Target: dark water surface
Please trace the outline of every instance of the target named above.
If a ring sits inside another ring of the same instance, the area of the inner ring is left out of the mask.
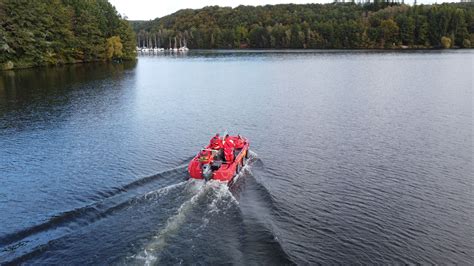
[[[246,264],[424,263],[447,264],[468,264],[474,261],[473,150],[473,50],[394,53],[366,52],[206,52],[192,51],[185,55],[140,56],[138,63],[121,65],[93,64],[0,73],[0,263],[53,264]],[[245,134],[251,141],[252,163],[243,170],[236,185],[230,189],[220,184],[187,181],[186,164],[215,131]]]

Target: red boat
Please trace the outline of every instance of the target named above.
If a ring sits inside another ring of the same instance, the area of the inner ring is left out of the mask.
[[[240,171],[247,162],[249,149],[249,141],[245,138],[239,135],[235,136],[227,136],[224,138],[220,138],[218,134],[211,139],[211,143],[197,154],[189,163],[188,170],[190,177],[195,179],[216,180],[230,184],[234,182],[234,178]]]

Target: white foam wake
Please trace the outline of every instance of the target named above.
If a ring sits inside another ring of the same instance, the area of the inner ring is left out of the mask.
[[[185,192],[193,195],[190,199],[181,204],[176,213],[168,219],[164,228],[159,231],[140,253],[132,257],[136,259],[143,260],[145,265],[152,265],[159,261],[159,254],[167,244],[167,238],[177,232],[186,220],[187,215],[191,212],[201,198],[209,192],[212,192],[213,198],[208,207],[208,213],[211,214],[220,212],[221,210],[217,204],[224,198],[229,198],[227,206],[228,207],[232,204],[238,204],[238,202],[229,190],[227,184],[212,180],[207,182],[193,179],[186,182]],[[204,221],[209,218],[203,217]]]
[[[178,183],[161,188],[157,189],[158,190],[151,191],[138,198],[133,199],[133,203],[135,203],[142,200],[151,201],[155,200],[162,197],[166,195],[171,191],[185,185],[188,182],[184,181]]]
[[[145,260],[145,265],[152,265],[159,260],[158,255],[161,250],[166,246],[166,241],[167,237],[177,231],[184,222],[187,214],[202,195],[204,195],[206,191],[203,181],[199,180],[189,180],[186,185],[185,190],[189,192],[194,194],[190,199],[182,204],[178,209],[176,214],[168,219],[164,228],[158,232],[158,234],[154,236],[152,241],[145,247],[143,251],[134,258]]]

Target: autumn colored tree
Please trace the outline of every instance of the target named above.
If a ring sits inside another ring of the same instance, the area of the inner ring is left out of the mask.
[[[441,39],[441,43],[443,47],[443,48],[447,49],[451,47],[452,43],[452,41],[449,37],[443,36]]]
[[[123,50],[122,52],[123,46],[121,40],[119,36],[113,36],[107,39],[107,41],[106,52],[107,50],[107,59],[121,59],[123,55]]]

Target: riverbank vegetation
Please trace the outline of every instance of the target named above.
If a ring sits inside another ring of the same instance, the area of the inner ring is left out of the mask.
[[[0,69],[24,68],[28,67],[97,61],[134,59],[136,55],[136,37],[129,23],[120,16],[112,5],[106,0],[37,0],[33,1],[25,0],[0,0]]]
[[[132,22],[140,46],[155,46],[167,48],[186,44],[190,48],[201,48],[205,49],[224,48],[329,49],[365,49],[396,48],[471,48],[474,43],[474,3],[458,3],[409,6],[391,1],[376,1],[370,3],[360,4],[350,3],[310,4],[300,5],[292,4],[257,6],[239,6],[235,8],[214,6],[196,10],[186,9],[167,16],[146,22],[138,21]]]

